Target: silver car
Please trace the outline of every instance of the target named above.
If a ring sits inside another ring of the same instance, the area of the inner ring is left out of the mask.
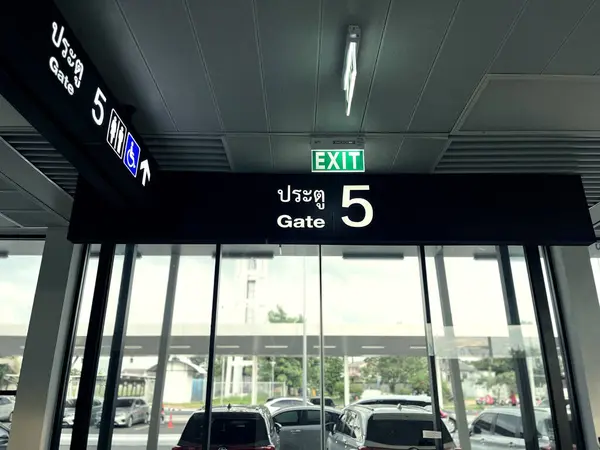
[[[5,421],[12,422],[12,418],[15,405],[14,399],[10,397],[6,396],[0,396],[0,421]]]
[[[296,406],[277,410],[273,415],[273,421],[281,426],[279,434],[281,445],[281,450],[312,450],[320,448],[321,426],[321,412],[319,406]],[[325,422],[331,426],[337,422],[340,415],[340,411],[330,407],[325,407]]]
[[[149,423],[150,410],[149,405],[142,398],[122,397],[116,400],[115,407],[116,405],[114,424],[116,426],[124,426],[128,428],[137,423]]]
[[[272,415],[276,411],[283,408],[297,406],[312,405],[312,403],[307,400],[306,403],[302,398],[296,397],[281,397],[277,398],[274,398],[267,401],[264,406],[268,408]]]
[[[520,408],[514,407],[493,407],[483,411],[473,422],[470,431],[471,450],[497,450],[509,448],[520,449],[526,448],[523,436],[522,421]],[[534,412],[540,448],[554,448],[553,436],[554,436],[550,410],[542,408],[535,408]]]

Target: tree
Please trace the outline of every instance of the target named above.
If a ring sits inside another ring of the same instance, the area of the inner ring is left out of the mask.
[[[477,384],[485,386],[487,390],[493,392],[495,395],[499,395],[499,389],[501,386],[505,386],[511,391],[516,391],[517,388],[514,361],[514,357],[519,356],[516,350],[513,354],[513,358],[486,358],[482,360],[473,362],[472,365],[479,370],[485,370],[490,372],[490,375],[484,377],[477,381]]]
[[[304,319],[302,315],[296,316],[289,316],[280,305],[276,305],[276,310],[272,310],[268,312],[268,319],[269,323],[303,323]]]
[[[363,374],[367,380],[380,379],[381,383],[389,386],[391,393],[396,393],[396,386],[401,385],[411,386],[413,392],[422,393],[429,393],[429,377],[427,359],[423,357],[371,357],[364,360],[366,364],[363,370]]]
[[[259,358],[259,380],[270,382],[273,374],[275,382],[284,382],[288,388],[301,389],[303,381],[303,375],[302,358],[294,357],[275,357],[273,358]],[[324,364],[324,376],[325,382],[324,391],[327,395],[335,397],[343,396],[343,358],[339,357],[326,357]],[[276,309],[268,312],[268,319],[270,323],[304,323],[303,315],[291,316],[278,304]],[[320,363],[318,358],[308,358],[307,365],[307,380],[308,386],[319,390],[320,382]],[[274,360],[274,366],[271,364]]]

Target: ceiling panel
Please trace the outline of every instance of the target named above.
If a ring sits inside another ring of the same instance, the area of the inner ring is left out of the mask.
[[[320,0],[315,0],[257,0],[257,12],[267,100],[271,130],[275,132],[304,132],[313,129],[314,122],[319,33]]]
[[[274,171],[279,172],[286,172],[305,173],[311,171],[311,153],[310,138],[303,136],[271,136],[271,142],[273,149]]]
[[[426,0],[417,2],[393,2],[370,95],[363,127],[364,131],[385,132],[406,130],[418,100],[420,93],[457,5],[457,0]],[[360,77],[368,75],[360,73]]]
[[[600,68],[600,53],[598,44],[600,40],[600,3],[596,2],[592,8],[555,56],[549,63],[544,72],[550,74],[579,75],[594,75]]]
[[[76,35],[100,72],[104,80],[122,103],[135,106],[137,111],[132,120],[139,133],[152,133],[173,131],[175,127],[168,113],[166,106],[153,78],[125,19],[118,1],[92,0],[81,1],[57,0],[57,5],[73,29]]]
[[[543,131],[600,130],[600,77],[522,76],[490,76],[461,128],[461,131]]]
[[[332,132],[359,131],[361,124],[371,83],[373,72],[381,41],[383,29],[391,2],[387,0],[358,1],[354,0],[325,0],[323,6],[323,16],[321,52],[319,61],[318,100],[317,121],[316,132]],[[358,72],[350,116],[346,117],[345,96],[342,86],[342,77],[347,29],[349,25],[359,25],[361,29],[361,37],[357,59],[357,72]]]
[[[8,231],[5,229],[12,229],[12,230],[20,228],[19,224],[18,224],[14,221],[3,216],[0,208],[0,230],[3,231]]]
[[[271,172],[273,169],[273,159],[271,155],[269,136],[231,136],[226,138],[226,144],[230,158],[230,162],[233,170],[237,172]]]
[[[213,105],[213,100],[205,74],[204,66],[200,54],[200,50],[185,2],[175,2],[171,0],[155,0],[140,2],[136,0],[120,0],[125,15],[143,54],[158,85],[178,131],[189,132],[207,131],[212,132],[220,130],[219,120]],[[157,30],[168,30],[168,32],[157,32]]]
[[[19,191],[15,190],[10,190],[6,191],[0,191],[0,211],[9,210],[20,211],[35,210],[39,209],[39,205],[32,200],[24,197]]]
[[[390,172],[394,159],[399,149],[402,138],[395,136],[390,137],[375,137],[365,140],[365,170],[369,173],[381,173]]]
[[[551,2],[539,0],[529,2],[510,36],[492,67],[491,73],[516,73],[539,74],[557,51],[581,18],[588,10],[595,0],[575,0]]]
[[[478,0],[463,0],[460,4],[455,18],[427,84],[410,128],[413,131],[428,131],[445,132],[450,131],[470,97],[491,63],[496,52],[503,41],[523,4],[523,0],[507,0],[491,2]]]
[[[423,173],[427,173],[431,172],[447,144],[447,139],[441,139],[406,137],[403,141],[394,161],[393,167],[393,171],[400,172]]]
[[[30,211],[22,212],[10,211],[4,212],[4,216],[15,221],[23,227],[41,227],[64,226],[68,225],[67,221],[57,215],[41,210],[36,211]]]
[[[217,98],[219,108],[225,129],[229,131],[247,131],[256,132],[267,131],[267,123],[256,37],[253,2],[245,0],[196,0],[188,3],[196,31],[198,35],[208,69]]]
[[[34,129],[31,126],[7,100],[0,96],[0,130],[5,129],[21,128],[30,129]]]

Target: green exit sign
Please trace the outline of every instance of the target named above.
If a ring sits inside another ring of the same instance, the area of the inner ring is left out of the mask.
[[[336,150],[313,150],[311,159],[312,161],[312,172],[365,172],[364,149]]]

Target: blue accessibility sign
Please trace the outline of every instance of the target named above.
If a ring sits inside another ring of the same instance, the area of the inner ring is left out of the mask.
[[[123,159],[125,165],[134,177],[138,176],[137,175],[140,156],[140,147],[131,134],[132,133],[128,133]]]

